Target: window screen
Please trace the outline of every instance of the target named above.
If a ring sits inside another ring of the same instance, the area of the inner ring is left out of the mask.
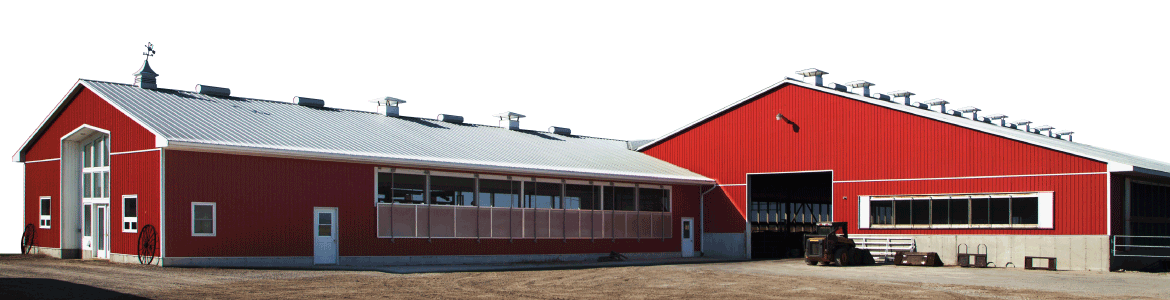
[[[475,178],[446,177],[444,176],[431,176],[430,181],[430,204],[437,205],[460,205],[469,206],[474,205],[475,195]]]
[[[888,225],[893,224],[893,201],[870,201],[870,212],[871,224],[878,225]]]
[[[392,174],[392,201],[395,203],[418,204],[425,204],[426,175],[404,174]]]
[[[930,200],[931,206],[931,224],[950,224],[949,217],[950,212],[949,207],[949,200],[943,199],[937,199],[933,200]]]
[[[1010,207],[1010,199],[1005,197],[996,197],[989,200],[990,220],[990,224],[1011,224],[1009,216],[1011,212]]]
[[[1018,198],[1011,198],[1012,224],[1039,224],[1038,215],[1038,198],[1034,197],[1022,197]]]
[[[599,208],[600,186],[584,185],[578,185],[568,184],[566,185],[565,204],[565,209],[572,209],[593,210]]]
[[[911,206],[913,217],[912,224],[919,225],[926,225],[930,224],[930,200],[911,200]]]
[[[965,198],[958,199],[953,199],[949,200],[950,204],[949,206],[950,210],[950,224],[969,224],[968,220],[969,216],[969,199]]]
[[[484,179],[479,179],[479,187],[481,206],[508,207],[519,207],[520,183],[515,181]]]
[[[640,188],[638,198],[639,196],[639,211],[659,212],[664,211],[663,206],[663,189]]]
[[[982,225],[990,224],[990,207],[988,198],[972,198],[971,201],[971,224],[975,224]]]
[[[894,208],[895,224],[899,224],[903,225],[912,224],[911,201],[892,201],[894,204]]]
[[[635,202],[635,189],[632,187],[613,187],[614,201],[614,210],[623,211],[636,211]]]
[[[215,235],[215,208],[214,204],[204,203],[197,203],[192,205],[192,220],[193,234],[198,235]]]

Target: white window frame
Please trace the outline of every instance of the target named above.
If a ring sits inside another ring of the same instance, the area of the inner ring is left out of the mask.
[[[217,226],[217,207],[215,202],[191,202],[191,230],[192,236],[211,237],[215,237],[218,231]],[[199,233],[195,232],[195,220],[195,206],[206,206],[209,205],[212,207],[212,228],[211,233]]]
[[[972,194],[944,194],[922,195],[890,195],[858,196],[858,216],[859,229],[893,229],[897,230],[906,229],[1054,229],[1054,191],[1041,191],[1039,192],[1015,192]],[[1037,198],[1038,225],[1026,224],[1019,225],[1011,224],[996,224],[978,225],[974,224],[962,225],[941,224],[935,225],[879,225],[871,224],[870,213],[870,204],[875,197],[883,201],[891,200],[896,201],[905,201],[915,199],[921,199],[925,197],[929,199],[984,198],[1007,195],[1013,197],[1033,197]]]
[[[52,204],[51,196],[40,196],[37,204],[39,213],[39,228],[43,229],[47,229],[51,228],[52,214],[51,216]],[[49,201],[49,211],[43,211],[44,206],[43,202]]]
[[[121,208],[122,212],[122,232],[130,233],[134,233],[138,232],[138,216],[140,211],[139,206],[138,195],[123,195],[122,198]],[[135,217],[127,217],[126,202],[127,199],[134,199],[135,203]],[[134,226],[127,226],[127,223],[132,223]]]

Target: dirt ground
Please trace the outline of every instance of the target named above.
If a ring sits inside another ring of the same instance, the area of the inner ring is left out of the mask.
[[[156,299],[217,298],[313,298],[358,299],[372,298],[483,299],[517,298],[526,299],[697,299],[739,298],[748,299],[786,298],[808,299],[984,299],[1046,299],[1157,298],[1158,293],[1120,289],[1102,293],[1064,292],[1057,290],[1008,288],[983,284],[953,284],[935,280],[891,280],[870,278],[867,272],[913,271],[927,268],[880,266],[864,269],[838,268],[827,266],[805,266],[799,261],[764,261],[617,267],[563,270],[432,273],[400,274],[375,271],[222,269],[216,268],[167,268],[96,261],[68,260],[23,256],[0,256],[0,299],[43,298],[133,299],[141,297]],[[1144,273],[1135,284],[1142,284],[1143,280],[1170,286],[1170,277]],[[1110,277],[1111,273],[1089,273],[1087,282],[1094,282],[1093,274]],[[929,267],[967,272],[971,269]],[[1065,279],[1039,276],[1043,280],[1061,281]]]

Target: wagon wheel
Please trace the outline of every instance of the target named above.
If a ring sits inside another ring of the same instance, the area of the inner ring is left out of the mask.
[[[33,224],[28,224],[25,228],[24,232],[21,239],[21,254],[28,254],[31,252],[35,239],[35,231],[36,229]]]
[[[156,256],[158,247],[158,233],[154,226],[148,224],[144,226],[139,230],[138,251],[138,257],[141,264],[152,264],[152,263]]]

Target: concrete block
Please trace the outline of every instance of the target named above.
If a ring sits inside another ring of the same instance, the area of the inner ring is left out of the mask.
[[[1086,239],[1091,238],[1086,236],[1075,236],[1070,239],[1070,260],[1068,264],[1069,269],[1074,270],[1088,270],[1086,262],[1087,252],[1088,250],[1086,246]]]
[[[1057,270],[1070,270],[1071,260],[1071,244],[1070,237],[1065,236],[1054,237],[1055,246],[1054,247],[1055,256],[1057,259]]]
[[[1039,248],[1040,252],[1039,256],[1051,257],[1055,257],[1055,238],[1052,236],[1041,236],[1039,242]]]
[[[1012,252],[1012,236],[996,236],[997,251],[989,254],[989,260],[995,261],[995,267],[1003,267],[1009,262],[1011,262]]]
[[[1018,268],[1022,268],[1023,264],[1024,255],[1026,251],[1026,236],[1011,236],[1012,244],[1012,249],[1010,262],[1012,263],[1012,267]],[[1006,267],[1006,262],[1004,264]]]
[[[1095,271],[1107,271],[1109,258],[1109,253],[1108,249],[1110,244],[1108,240],[1108,236],[1089,236],[1085,238],[1086,246],[1086,266],[1088,270]]]
[[[1042,256],[1041,251],[1041,246],[1042,242],[1040,236],[1026,236],[1025,239],[1026,246],[1025,247],[1025,251],[1023,256]],[[1021,267],[1023,267],[1023,260],[1021,257]]]

